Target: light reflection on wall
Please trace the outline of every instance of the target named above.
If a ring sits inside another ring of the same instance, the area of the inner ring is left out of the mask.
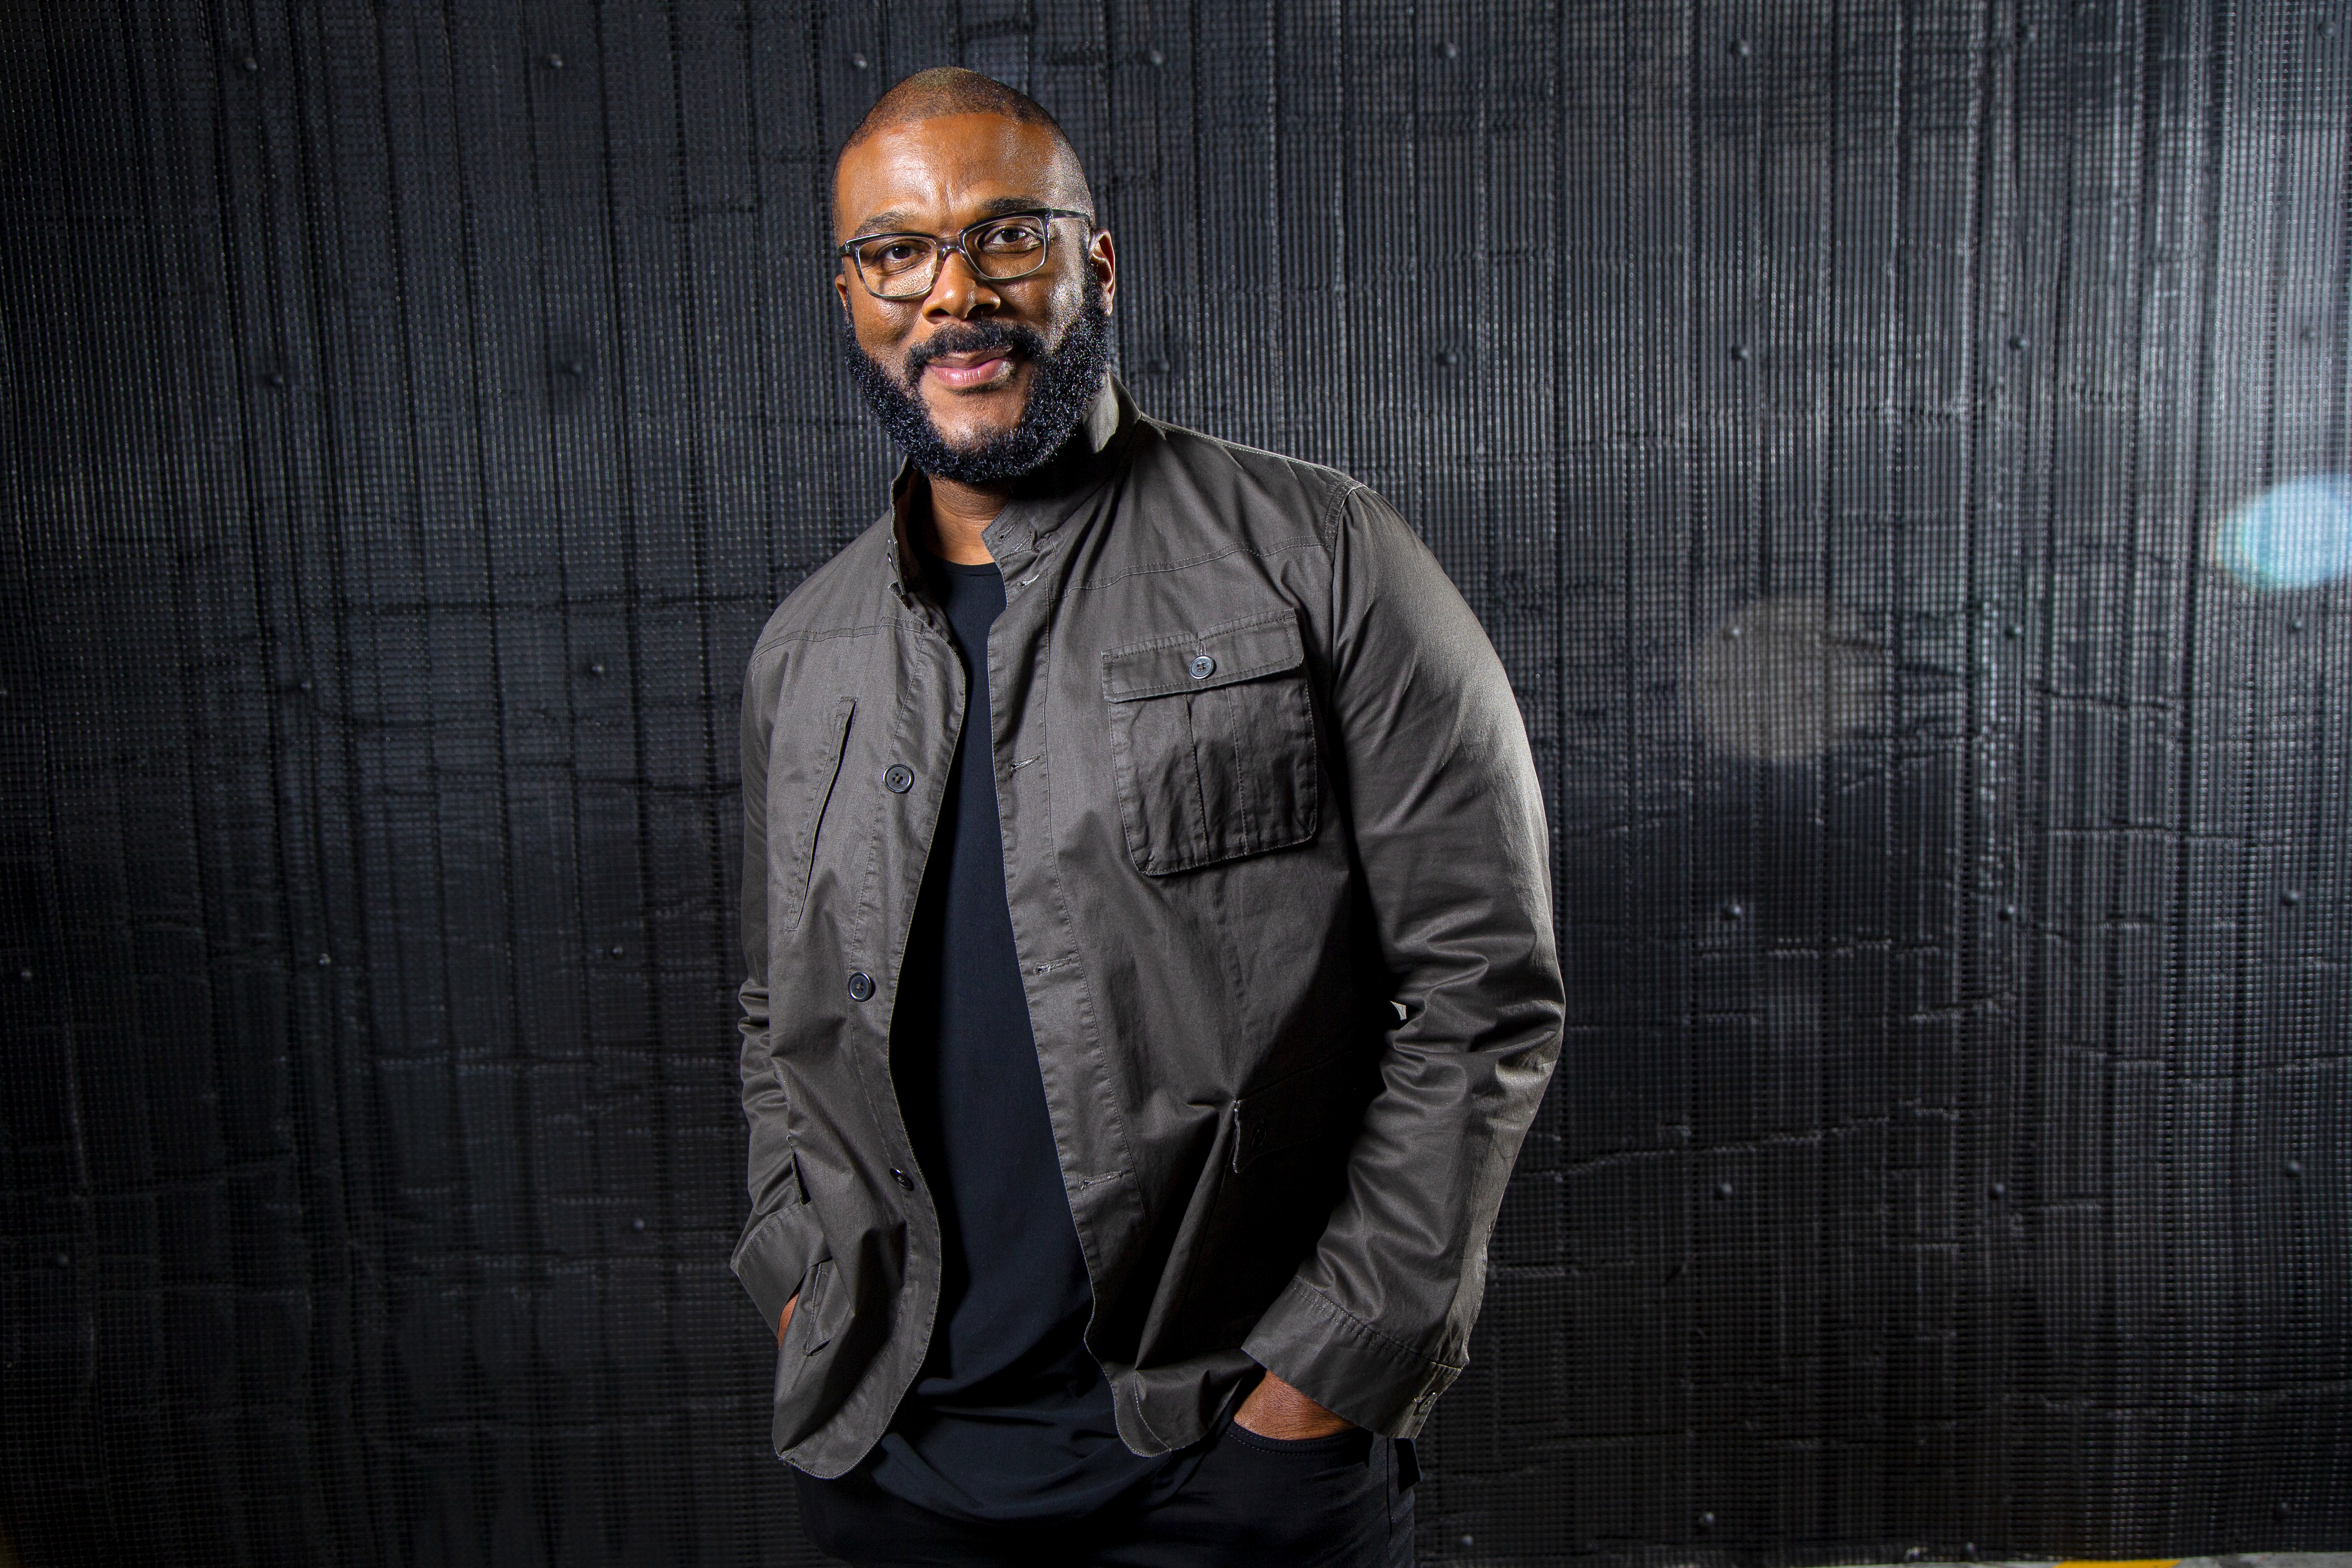
[[[2254,496],[2228,513],[2213,538],[2217,562],[2242,583],[2256,588],[2287,590],[2315,587],[2352,572],[2352,475],[2315,475],[2284,482]]]
[[[1787,595],[1757,601],[1730,614],[1698,639],[1689,651],[1685,687],[1698,724],[1719,747],[1751,760],[1778,763],[1819,758],[1835,741],[1874,725],[1885,703],[1885,672],[1884,650],[1867,633],[1859,616],[1814,595]]]

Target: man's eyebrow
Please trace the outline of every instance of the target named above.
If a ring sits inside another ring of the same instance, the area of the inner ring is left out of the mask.
[[[854,228],[853,235],[906,232],[924,233],[913,214],[900,209],[890,209],[868,216]],[[1037,196],[1007,195],[989,199],[980,204],[975,221],[1013,213],[1031,212],[1050,209],[1055,204]]]

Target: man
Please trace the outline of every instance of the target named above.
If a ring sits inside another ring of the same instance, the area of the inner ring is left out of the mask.
[[[785,600],[751,656],[743,710],[745,1013],[741,1058],[753,1210],[733,1267],[779,1336],[772,1435],[817,1543],[853,1563],[1409,1563],[1412,1436],[1463,1363],[1496,1207],[1556,1054],[1561,1014],[1539,797],[1516,704],[1489,644],[1428,552],[1384,503],[1344,476],[1150,420],[1106,374],[1116,257],[1073,149],[1034,101],[974,72],[933,70],[887,92],[839,155],[834,212],[850,368],[906,457],[886,515]]]

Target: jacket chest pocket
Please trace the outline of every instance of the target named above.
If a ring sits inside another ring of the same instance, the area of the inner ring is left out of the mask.
[[[1132,860],[1147,875],[1164,875],[1305,842],[1318,831],[1319,798],[1313,708],[1297,616],[1286,610],[1242,622],[1155,639],[1103,654],[1103,679],[1120,819]]]

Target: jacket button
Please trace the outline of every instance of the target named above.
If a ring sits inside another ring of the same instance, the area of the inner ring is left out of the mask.
[[[1213,673],[1216,668],[1214,659],[1204,653],[1195,657],[1191,662],[1189,668],[1191,676],[1196,679],[1205,679]]]
[[[911,769],[903,764],[892,764],[886,771],[883,776],[884,786],[892,793],[904,794],[910,789],[914,782],[914,774]]]
[[[912,1191],[915,1184],[910,1175],[904,1169],[893,1168],[890,1174],[905,1190]]]
[[[864,972],[855,972],[848,977],[847,991],[852,999],[860,1002],[869,999],[874,994],[875,986],[872,978]]]

